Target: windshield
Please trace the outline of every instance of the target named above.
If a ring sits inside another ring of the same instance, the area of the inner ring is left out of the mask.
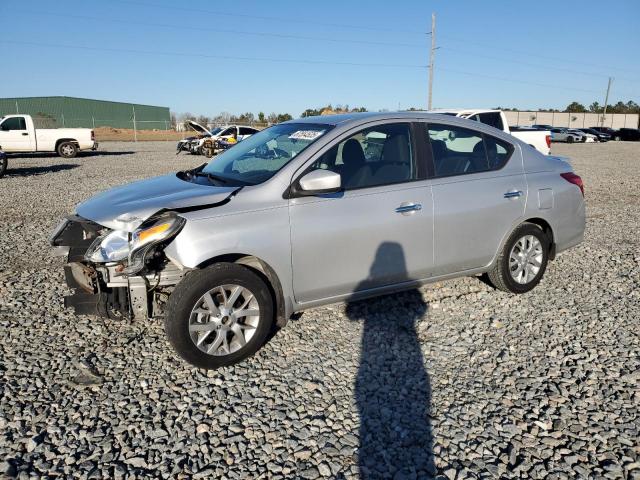
[[[222,129],[221,127],[217,127],[213,129],[209,132],[213,135],[215,135],[222,131]]]
[[[286,123],[273,126],[253,135],[239,143],[215,158],[203,168],[202,172],[213,175],[228,183],[234,183],[254,185],[264,182],[270,178],[303,150],[327,132],[333,126],[320,124],[294,123]]]

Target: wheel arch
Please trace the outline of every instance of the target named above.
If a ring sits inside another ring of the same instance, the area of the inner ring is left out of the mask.
[[[69,142],[74,143],[78,146],[79,146],[79,143],[77,139],[71,138],[60,138],[62,139],[58,139],[55,144],[55,148],[56,152],[61,143]]]
[[[549,260],[553,260],[555,257],[556,246],[553,229],[549,222],[543,218],[537,217],[534,217],[526,219],[521,223],[531,223],[536,225],[540,227],[547,236],[549,240]]]
[[[549,260],[553,260],[555,258],[556,246],[554,234],[552,226],[546,219],[539,217],[532,217],[526,218],[522,217],[514,223],[512,225],[504,234],[498,245],[491,262],[488,263],[485,268],[488,269],[492,267],[496,261],[505,244],[514,230],[524,223],[531,223],[540,227],[548,236],[550,240]]]
[[[292,309],[287,305],[280,279],[274,269],[266,262],[260,258],[254,255],[241,253],[234,253],[232,254],[225,254],[213,257],[202,262],[195,268],[199,269],[203,269],[208,267],[217,263],[233,263],[242,265],[250,269],[260,276],[265,282],[269,288],[276,307],[276,325],[282,328],[286,324]]]

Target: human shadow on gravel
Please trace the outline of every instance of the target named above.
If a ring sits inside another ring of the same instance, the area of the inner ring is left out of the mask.
[[[417,289],[362,301],[355,301],[347,304],[347,315],[352,320],[365,322],[361,345],[361,358],[355,389],[355,395],[360,417],[359,445],[358,458],[361,479],[392,478],[396,480],[434,477],[436,472],[433,453],[430,417],[431,401],[431,388],[416,330],[417,324],[427,312],[428,307]],[[380,278],[401,266],[405,276],[399,281],[409,281],[402,247],[398,243],[384,242],[378,249],[368,278],[358,285],[356,292],[373,287],[373,279]]]

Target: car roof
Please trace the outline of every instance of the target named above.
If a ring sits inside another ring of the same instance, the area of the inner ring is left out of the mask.
[[[442,122],[444,110],[439,113],[434,111],[413,111],[391,112],[358,112],[330,115],[311,116],[290,120],[283,123],[299,123],[322,124],[337,126],[352,123],[362,123],[368,121],[399,119],[397,120],[407,119],[405,120],[417,119],[430,120],[436,122]],[[451,121],[452,117],[448,117],[447,121]],[[445,111],[451,112],[449,109]]]

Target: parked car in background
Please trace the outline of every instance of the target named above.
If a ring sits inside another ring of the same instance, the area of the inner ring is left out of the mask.
[[[554,142],[560,142],[573,143],[582,142],[583,138],[585,138],[581,133],[571,132],[567,128],[555,127],[551,129],[551,140]]]
[[[513,293],[527,293],[539,283],[550,259],[584,240],[585,216],[582,180],[562,158],[543,155],[518,138],[479,122],[433,114],[406,112],[402,113],[358,113],[304,118],[274,125],[241,142],[201,167],[117,187],[83,202],[54,230],[50,242],[68,255],[65,279],[75,292],[64,301],[79,314],[101,315],[108,318],[163,317],[168,340],[186,361],[201,368],[215,368],[239,362],[259,350],[275,323],[282,326],[293,313],[321,305],[390,293],[449,278],[485,274],[496,288]]]
[[[218,150],[225,149],[229,146],[251,136],[259,131],[252,127],[233,125],[224,126],[215,128],[210,131],[205,127],[194,121],[187,121],[187,123],[198,135],[186,138],[177,142],[177,153],[184,151],[196,155],[203,155],[210,158],[216,154]]]
[[[0,149],[8,153],[56,152],[60,156],[66,158],[74,158],[80,150],[95,150],[99,147],[93,130],[86,128],[68,128],[46,129],[36,128],[31,115],[7,115],[0,118]]]
[[[592,129],[602,133],[608,134],[612,140],[615,140],[615,138],[618,132],[618,130],[607,127],[599,127],[595,126],[593,127],[589,127]]]
[[[534,124],[530,127],[537,129],[547,130],[551,130],[553,127],[552,125],[542,124]]]
[[[612,138],[609,134],[601,132],[592,128],[581,128],[577,130],[579,130],[587,134],[590,134],[596,137],[597,141],[602,142],[606,142],[608,141]]]
[[[486,124],[512,135],[526,143],[542,153],[546,155],[550,155],[551,137],[550,132],[544,130],[516,127],[510,128],[506,117],[503,111],[499,110],[459,109],[438,109],[428,112],[459,117],[476,121]]]
[[[573,133],[582,137],[581,141],[584,142],[591,142],[589,143],[597,142],[597,136],[584,132],[580,129],[574,128],[570,128],[567,130],[571,133]]]
[[[619,140],[626,141],[640,141],[640,130],[631,128],[620,128],[614,136],[614,140],[621,141]]]

